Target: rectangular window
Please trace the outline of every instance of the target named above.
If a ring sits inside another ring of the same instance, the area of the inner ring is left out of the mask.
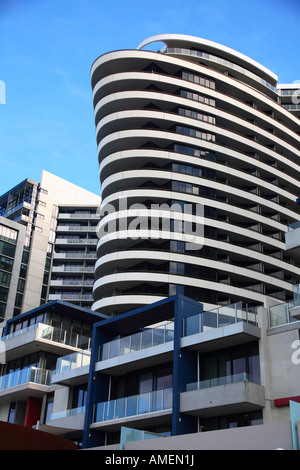
[[[15,254],[15,245],[11,244],[12,243],[7,243],[1,240],[0,241],[0,254],[2,254],[9,257],[13,258]]]
[[[4,271],[11,272],[12,272],[13,262],[13,260],[4,256],[0,256],[0,269]]]
[[[7,287],[9,287],[10,283],[11,275],[7,273],[3,272],[0,271],[0,285]]]
[[[13,425],[15,416],[16,408],[16,402],[12,402],[10,405],[8,420],[8,423],[12,423]]]

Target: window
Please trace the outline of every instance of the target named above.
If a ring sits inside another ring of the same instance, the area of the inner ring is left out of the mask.
[[[7,273],[3,272],[0,271],[0,285],[7,287],[9,287],[10,283],[11,275]]]
[[[13,262],[13,260],[5,257],[4,256],[0,256],[0,269],[4,271],[12,272]]]
[[[13,245],[9,243],[3,242],[5,241],[0,240],[0,254],[2,254],[9,257],[13,258],[15,253],[15,245]]]
[[[6,288],[2,287],[0,287],[0,301],[6,302],[7,301],[8,291]]]
[[[17,237],[18,232],[3,225],[0,225],[0,237],[9,241],[14,241],[18,238]]]
[[[139,394],[150,392],[153,390],[153,373],[151,372],[146,372],[139,375]]]
[[[15,416],[16,408],[16,402],[12,402],[11,404],[10,402],[10,406],[8,419],[8,423],[12,423],[13,425]]]
[[[83,385],[76,386],[74,387],[73,392],[72,408],[80,408],[85,406],[86,405],[87,395],[87,384],[81,384]]]
[[[46,189],[42,188],[40,188],[40,193],[47,195],[48,193],[48,191]]]
[[[204,357],[203,367],[200,372],[201,372],[202,376],[201,380],[206,380],[234,375],[238,377],[245,373],[249,374],[251,379],[251,377],[258,378],[260,377],[259,355],[257,344],[253,344],[246,347],[239,346],[235,348],[223,350],[216,353],[208,354]]]
[[[50,418],[53,411],[54,393],[50,393],[52,394],[47,395],[47,400],[45,414],[45,422],[47,422]]]

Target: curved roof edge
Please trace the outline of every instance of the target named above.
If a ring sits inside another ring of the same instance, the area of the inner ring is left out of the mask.
[[[143,41],[138,45],[137,49],[140,50],[146,46],[152,43],[157,42],[162,42],[166,44],[173,43],[177,41],[180,42],[192,43],[199,46],[205,46],[220,53],[233,57],[242,61],[250,66],[254,67],[270,77],[277,82],[278,80],[278,76],[267,68],[256,61],[241,53],[233,49],[213,41],[193,36],[186,35],[180,34],[160,34],[148,38]]]

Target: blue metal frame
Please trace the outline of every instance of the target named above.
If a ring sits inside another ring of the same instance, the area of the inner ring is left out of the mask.
[[[183,319],[203,312],[203,305],[180,294],[136,309],[109,319],[94,324],[93,331],[90,370],[88,382],[88,390],[83,437],[83,448],[89,448],[104,445],[105,432],[89,429],[93,419],[93,409],[97,403],[108,400],[109,374],[95,373],[95,366],[98,359],[98,354],[100,346],[113,339],[119,334],[128,335],[137,330],[158,322],[174,319],[173,379],[172,435],[184,434],[188,432],[196,432],[196,417],[180,415],[180,394],[183,390],[184,385],[196,381],[195,373],[196,369],[193,365],[197,359],[196,352],[187,349],[180,349],[180,339],[183,335]]]

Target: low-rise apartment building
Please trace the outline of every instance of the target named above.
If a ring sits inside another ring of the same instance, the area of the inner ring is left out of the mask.
[[[8,320],[0,344],[1,357],[0,398],[0,420],[2,421],[29,427],[38,427],[47,420],[51,413],[70,407],[77,408],[84,392],[80,387],[72,389],[72,397],[68,388],[67,402],[64,399],[65,395],[65,388],[52,383],[52,374],[60,357],[82,350],[87,350],[91,347],[92,325],[102,317],[89,310],[58,300],[43,305],[19,316]],[[78,437],[75,431],[74,440]],[[61,434],[60,430],[54,434]],[[67,433],[66,427],[63,433]]]
[[[111,318],[61,301],[53,301],[7,322],[5,334],[0,343],[5,354],[5,368],[2,372],[0,392],[0,419],[45,431],[70,439],[81,447],[101,449],[140,448],[166,449],[237,448],[267,449],[274,448],[296,448],[299,439],[293,437],[291,426],[291,403],[300,403],[299,346],[300,324],[298,286],[295,286],[295,300],[287,304],[275,304],[267,308],[238,303],[211,311],[204,311],[201,304],[180,294]],[[265,436],[258,443],[257,435]],[[234,444],[229,437],[236,436]],[[241,433],[233,432],[237,427]]]

